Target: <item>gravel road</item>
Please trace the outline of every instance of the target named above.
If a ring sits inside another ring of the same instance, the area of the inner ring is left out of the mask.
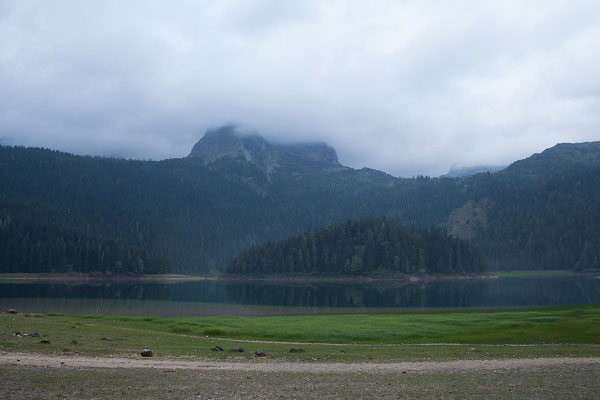
[[[521,359],[481,360],[462,360],[435,362],[363,363],[280,362],[263,359],[257,359],[245,362],[186,361],[180,360],[139,358],[93,357],[49,355],[14,353],[1,353],[0,358],[0,364],[22,365],[26,366],[86,368],[135,368],[199,370],[221,370],[257,372],[338,373],[401,373],[405,371],[416,372],[472,371],[522,369],[557,366],[600,364],[600,357],[578,358],[543,358]]]

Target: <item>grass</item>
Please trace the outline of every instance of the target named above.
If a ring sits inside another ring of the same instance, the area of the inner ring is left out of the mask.
[[[142,348],[152,348],[159,357],[181,357],[207,359],[250,359],[254,350],[264,350],[271,358],[284,360],[325,361],[389,360],[474,359],[516,357],[600,356],[600,305],[586,305],[537,309],[476,311],[470,312],[458,311],[374,314],[281,316],[273,317],[136,317],[71,316],[59,314],[33,315],[19,315],[1,314],[0,319],[0,350],[44,353],[75,352],[87,355],[137,355]],[[268,343],[239,343],[210,337],[263,340],[338,343],[338,346],[304,344],[300,345]],[[246,348],[246,353],[213,352],[210,348],[216,344],[226,349],[240,345]],[[504,344],[545,344],[549,343],[566,345],[534,346],[500,346]],[[16,331],[29,334],[38,332],[42,337],[16,336]],[[289,353],[290,347],[303,347],[305,353]],[[423,345],[432,343],[455,343],[459,345]],[[51,344],[40,344],[42,338],[50,339]],[[399,346],[385,346],[392,343],[405,345]],[[351,346],[360,342],[365,346]],[[79,344],[70,344],[75,339]]]
[[[0,352],[7,352],[116,357],[139,357],[140,349],[151,348],[158,359],[167,359],[263,362],[252,358],[253,350],[264,350],[269,361],[341,362],[441,361],[450,360],[555,357],[600,357],[600,305],[587,305],[529,309],[417,312],[406,313],[256,317],[131,317],[77,316],[58,314],[0,314]],[[409,370],[406,374],[308,373],[219,370],[177,370],[146,368],[128,369],[25,366],[16,363],[0,365],[0,399],[40,398],[140,398],[304,398],[308,399],[373,398],[525,398],[530,399],[595,398],[600,390],[600,372],[597,364],[579,365],[561,365],[539,368],[421,372]],[[308,342],[336,342],[340,345],[305,344],[247,343],[210,338],[206,335],[240,339],[293,340]],[[247,352],[234,354],[227,350],[234,346],[243,346]],[[289,353],[290,347],[302,347],[305,353]],[[217,344],[227,351],[215,352],[210,349]],[[453,341],[456,345],[422,344]],[[375,343],[406,343],[393,346]],[[50,340],[49,344],[39,343],[43,339]],[[18,331],[29,335],[14,335]],[[31,336],[36,331],[41,337]]]
[[[600,343],[600,306],[586,305],[534,309],[510,310],[411,312],[403,313],[273,316],[255,317],[233,316],[199,317],[96,317],[97,322],[151,331],[227,338],[284,341],[350,343],[484,343],[488,344],[565,343]],[[82,317],[62,317],[75,320]]]

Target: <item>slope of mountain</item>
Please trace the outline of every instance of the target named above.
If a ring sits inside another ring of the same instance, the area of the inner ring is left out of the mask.
[[[335,151],[325,144],[275,145],[256,135],[240,136],[230,126],[208,132],[194,147],[189,157],[155,162],[79,156],[43,149],[0,146],[0,219],[29,226],[49,223],[93,241],[113,241],[145,251],[149,258],[158,257],[167,261],[173,271],[199,273],[221,270],[230,257],[254,244],[280,239],[349,219],[381,217],[420,227],[441,226],[454,235],[469,240],[484,251],[492,268],[598,268],[600,252],[600,143],[562,144],[514,164],[499,172],[478,174],[462,179],[420,177],[412,179],[398,179],[379,171],[367,169],[356,170],[339,165]],[[14,260],[16,256],[0,243],[0,271],[19,270]],[[50,246],[57,246],[49,237],[37,240]],[[75,261],[71,268],[82,270]],[[3,223],[0,229],[10,229]]]

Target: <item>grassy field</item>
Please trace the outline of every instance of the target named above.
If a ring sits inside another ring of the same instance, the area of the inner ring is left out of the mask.
[[[152,348],[158,357],[174,357],[220,359],[251,358],[253,350],[264,350],[272,358],[286,360],[324,361],[385,360],[479,359],[513,357],[600,356],[600,306],[589,305],[574,307],[558,307],[539,309],[465,312],[461,311],[387,314],[320,315],[261,317],[200,317],[154,318],[46,315],[1,314],[0,319],[0,350],[44,353],[75,352],[86,355],[135,355],[143,348]],[[234,339],[305,342],[301,345],[269,343],[236,343]],[[226,349],[240,345],[246,348],[246,353],[213,352],[210,348],[216,344]],[[303,347],[305,353],[289,353],[290,347]],[[505,344],[537,344],[533,346],[501,346]],[[305,343],[339,343],[335,346]],[[50,344],[40,344],[41,338],[50,340]],[[455,345],[431,345],[431,343],[454,343]],[[35,332],[41,337],[28,336]],[[405,344],[401,346],[385,345],[392,344]],[[26,335],[15,335],[16,331]],[[539,344],[560,344],[544,346]]]
[[[488,360],[549,357],[600,357],[600,305],[535,309],[431,312],[388,314],[325,315],[317,316],[148,318],[21,314],[0,314],[0,353],[34,353],[61,357],[77,355],[86,356],[141,358],[138,353],[145,348],[152,349],[158,360],[223,361],[242,362],[254,365],[275,362],[334,363],[376,363],[414,361]],[[431,398],[532,399],[595,398],[600,390],[600,370],[599,363],[510,369],[423,371],[410,370],[406,373],[300,372],[248,370],[177,370],[165,368],[99,368],[63,366],[50,367],[8,363],[0,365],[0,399],[38,398],[91,398],[102,399],[125,398],[135,399],[162,398],[182,399],[195,398],[262,398],[343,399],[366,398]],[[236,339],[295,340],[305,342],[334,342],[338,344],[249,343]],[[267,353],[267,360],[253,359],[255,349]],[[247,350],[241,354],[227,351],[236,345]],[[226,350],[218,353],[210,349],[217,344]],[[305,349],[303,353],[289,353],[292,347]]]
[[[600,343],[600,306],[580,306],[522,310],[452,311],[370,314],[245,317],[236,316],[122,319],[131,326],[158,331],[217,337],[287,341],[351,343],[482,343],[493,344],[516,343]]]

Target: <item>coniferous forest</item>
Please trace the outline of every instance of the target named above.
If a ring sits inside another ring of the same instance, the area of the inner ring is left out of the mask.
[[[600,142],[576,144],[561,144],[512,165],[497,173],[483,173],[464,178],[396,178],[379,171],[365,169],[355,170],[338,164],[290,153],[267,154],[258,162],[232,154],[207,160],[192,157],[159,161],[143,161],[73,155],[47,149],[0,146],[0,272],[86,271],[215,273],[221,271],[236,254],[255,245],[283,239],[351,219],[380,218],[423,229],[433,226],[445,232],[482,250],[489,269],[600,269]],[[369,270],[382,266],[389,255],[383,247],[375,247],[382,252],[355,253]],[[346,268],[346,250],[340,250],[344,256],[333,263],[329,255],[325,268]],[[389,265],[420,266],[418,262],[401,259]],[[428,268],[434,269],[453,265],[435,260]],[[354,247],[367,245],[352,241]]]
[[[10,271],[48,273],[89,272],[108,272],[121,274],[163,273],[168,271],[168,263],[158,255],[151,256],[144,250],[113,239],[107,239],[97,236],[87,236],[75,229],[50,223],[14,221],[8,216],[0,219],[0,265],[11,266]]]
[[[228,263],[226,272],[234,274],[252,275],[261,274],[290,274],[288,273],[339,275],[360,275],[391,272],[408,274],[437,273],[448,274],[457,273],[480,272],[485,269],[485,261],[482,254],[465,241],[448,235],[444,230],[433,228],[424,229],[410,228],[394,222],[383,219],[368,219],[335,224],[327,228],[309,232],[283,240],[255,246],[239,254]]]

